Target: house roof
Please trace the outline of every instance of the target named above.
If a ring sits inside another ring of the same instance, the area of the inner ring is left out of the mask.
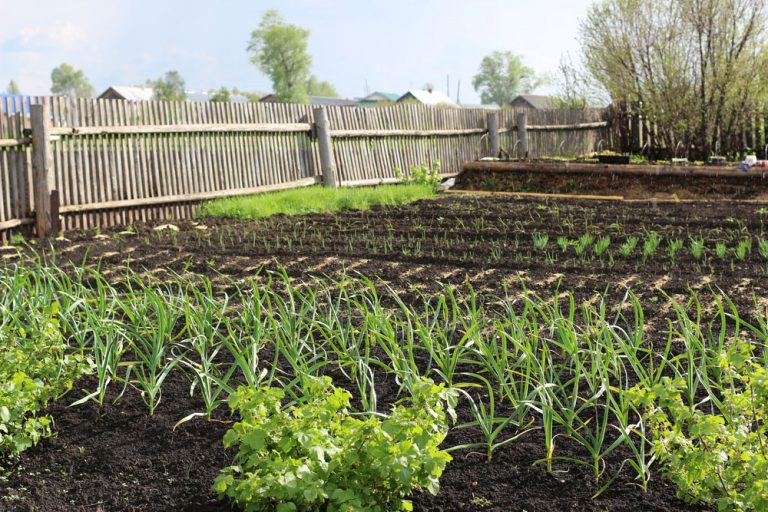
[[[309,103],[312,105],[342,106],[353,106],[358,104],[356,101],[348,99],[327,97],[315,96],[309,96]]]
[[[414,99],[420,103],[427,105],[438,105],[442,104],[453,105],[457,104],[445,94],[439,91],[414,90],[410,90],[400,97],[397,101],[403,101],[409,99]]]
[[[136,101],[147,100],[152,100],[154,93],[153,89],[148,87],[126,86],[111,86],[98,96],[98,98],[102,98],[111,90],[116,93],[124,99]]]
[[[513,104],[528,103],[532,108],[541,109],[548,109],[557,108],[553,97],[544,95],[520,94],[509,103]]]
[[[187,101],[198,102],[205,102],[210,101],[211,94],[206,91],[195,92],[197,91],[185,91],[186,93]],[[248,98],[242,95],[230,94],[230,102],[235,103],[247,103],[249,102]]]
[[[361,102],[387,101],[397,101],[401,95],[397,93],[392,93],[376,91],[360,99]]]

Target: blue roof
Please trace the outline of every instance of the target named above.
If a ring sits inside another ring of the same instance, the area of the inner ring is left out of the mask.
[[[17,105],[21,99],[23,110],[27,113],[29,113],[31,101],[31,97],[18,94],[14,94],[0,93],[0,112],[8,114],[17,114]]]

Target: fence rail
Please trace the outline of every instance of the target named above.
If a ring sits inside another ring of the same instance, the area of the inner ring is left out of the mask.
[[[508,153],[521,137],[516,116],[525,113],[528,124],[524,134],[528,156],[535,157],[559,153],[580,154],[593,150],[598,141],[609,137],[610,128],[603,118],[603,111],[565,111],[446,109],[404,104],[381,108],[331,107],[318,111],[307,105],[207,103],[73,99],[61,97],[0,98],[0,238],[32,224],[41,235],[59,227],[65,230],[120,225],[155,219],[190,218],[200,201],[318,183],[352,185],[396,182],[398,168],[408,175],[410,167],[439,160],[444,174],[458,173],[463,162],[491,154],[489,114],[501,148]],[[58,199],[52,219],[48,197],[55,191]],[[38,126],[34,124],[32,111],[40,107]],[[317,115],[324,117],[321,135]]]

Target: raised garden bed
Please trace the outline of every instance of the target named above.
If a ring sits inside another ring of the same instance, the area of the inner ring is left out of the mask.
[[[641,165],[637,164],[617,165],[594,163],[559,161],[530,161],[490,162],[465,162],[463,170],[456,179],[455,189],[559,194],[619,196],[628,199],[717,199],[768,200],[768,169],[755,167],[744,173],[734,167],[694,165],[680,166],[653,164]]]

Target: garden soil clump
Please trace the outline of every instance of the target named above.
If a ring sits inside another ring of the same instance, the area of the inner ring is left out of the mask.
[[[281,270],[297,281],[309,281],[314,277],[365,276],[411,303],[451,286],[461,290],[471,285],[478,294],[518,300],[529,292],[547,298],[568,290],[581,301],[605,300],[616,305],[630,289],[644,306],[649,337],[663,345],[671,315],[670,300],[685,300],[695,291],[704,305],[719,289],[730,296],[745,321],[766,308],[768,267],[755,247],[740,260],[733,249],[741,238],[765,236],[768,209],[755,204],[713,202],[666,204],[604,202],[501,197],[465,197],[454,195],[398,207],[296,217],[279,216],[253,221],[210,219],[173,223],[180,229],[155,229],[168,221],[97,231],[67,232],[67,238],[2,253],[1,265],[11,265],[25,258],[41,257],[65,267],[84,263],[116,281],[128,270],[160,278],[176,273],[192,272],[206,275],[224,292],[234,280],[263,279],[267,270]],[[78,381],[73,391],[46,409],[55,418],[57,437],[43,440],[15,461],[0,461],[7,473],[0,483],[0,511],[232,510],[210,491],[218,470],[232,463],[233,454],[224,450],[221,438],[234,420],[224,406],[216,410],[215,422],[195,418],[173,429],[181,418],[204,409],[198,397],[190,397],[188,380],[175,371],[163,387],[162,400],[152,417],[136,391],[130,388],[116,405],[67,406],[94,386],[87,378]],[[609,477],[596,484],[590,468],[558,461],[552,474],[536,462],[545,456],[539,432],[535,431],[496,451],[490,463],[478,452],[456,451],[442,478],[438,496],[418,492],[413,498],[416,511],[482,510],[531,512],[561,510],[661,511],[706,510],[677,500],[674,487],[662,478],[657,466],[647,492],[642,491],[626,470],[601,496],[592,499]],[[557,238],[576,240],[586,232],[613,240],[610,257],[578,257],[556,245]],[[631,235],[644,239],[651,230],[663,239],[659,251],[647,259],[621,257],[614,249]],[[703,259],[695,259],[686,251],[670,256],[666,241],[699,236],[710,244]],[[450,431],[445,446],[477,441],[476,431],[466,429]],[[558,439],[556,456],[584,459],[585,453],[563,439]],[[377,382],[381,403],[393,403],[397,387],[393,382]],[[626,455],[618,451],[608,457],[605,476],[615,474]],[[710,246],[718,241],[728,246],[727,256],[719,259]],[[549,243],[543,250],[534,245],[533,234],[546,235]],[[458,417],[470,417],[464,401]]]

